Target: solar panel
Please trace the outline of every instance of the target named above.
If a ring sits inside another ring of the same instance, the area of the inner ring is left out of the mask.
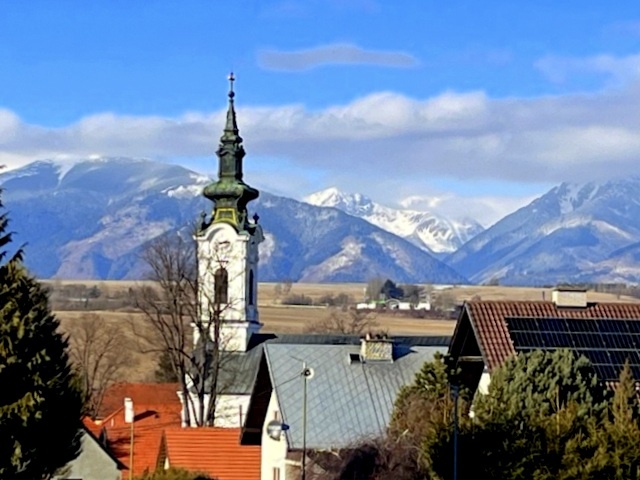
[[[567,348],[587,357],[593,365],[597,375],[603,381],[617,380],[625,362],[629,361],[634,378],[640,379],[640,320],[618,319],[586,319],[513,317],[506,319],[511,338],[516,351],[524,353],[537,349],[552,350]]]

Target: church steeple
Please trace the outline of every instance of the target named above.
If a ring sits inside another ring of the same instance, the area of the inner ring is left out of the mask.
[[[250,227],[247,215],[247,204],[259,196],[258,190],[251,187],[243,181],[243,160],[245,153],[239,133],[234,105],[235,93],[233,89],[234,76],[232,72],[229,76],[230,86],[228,97],[229,97],[225,128],[221,137],[219,147],[216,153],[219,159],[218,180],[204,187],[204,196],[214,202],[213,223],[222,222],[229,223],[240,232]]]

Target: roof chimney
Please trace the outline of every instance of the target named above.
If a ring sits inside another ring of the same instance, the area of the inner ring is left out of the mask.
[[[361,341],[360,356],[362,362],[393,362],[393,341],[384,335],[379,335],[373,336],[368,333]]]
[[[131,398],[127,397],[124,400],[124,413],[125,423],[133,423],[134,419],[134,415],[133,402]]]
[[[556,307],[567,308],[587,308],[587,299],[586,290],[587,289],[567,286],[560,287],[556,287],[552,292],[552,301],[555,303]]]

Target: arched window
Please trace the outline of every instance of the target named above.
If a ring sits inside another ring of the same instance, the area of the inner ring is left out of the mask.
[[[227,270],[223,268],[219,268],[214,275],[214,301],[216,306],[224,305],[228,303],[228,274]]]
[[[254,275],[253,270],[249,270],[249,277],[248,304],[250,305],[254,305]]]

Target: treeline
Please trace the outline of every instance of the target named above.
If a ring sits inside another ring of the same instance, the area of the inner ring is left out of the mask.
[[[640,409],[634,381],[628,366],[624,368],[614,392],[606,389],[596,377],[588,361],[567,351],[544,352],[536,351],[511,359],[493,374],[488,394],[471,398],[469,390],[459,389],[458,416],[454,416],[454,399],[452,386],[456,381],[441,356],[423,366],[412,384],[404,388],[398,397],[387,437],[338,453],[341,460],[334,470],[319,478],[349,480],[401,480],[498,479],[505,480],[528,479],[550,480],[589,479],[640,479]],[[454,451],[457,456],[454,478]]]

